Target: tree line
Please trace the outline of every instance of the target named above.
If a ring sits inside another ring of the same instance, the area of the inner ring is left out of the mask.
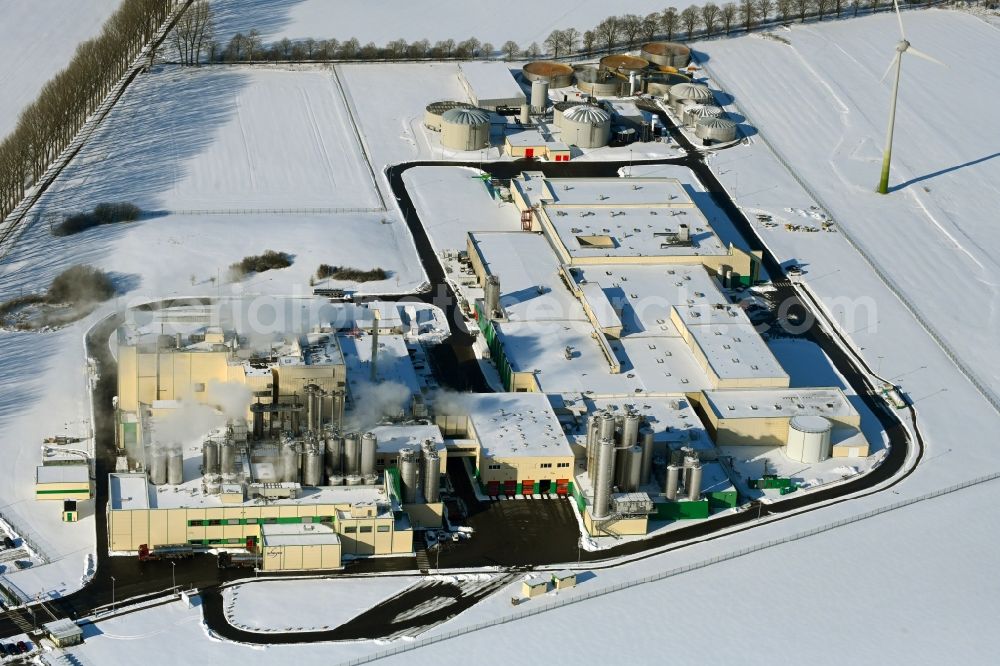
[[[69,64],[45,84],[35,101],[21,112],[14,130],[0,142],[0,219],[9,214],[23,198],[27,188],[37,181],[55,158],[72,140],[90,115],[94,112],[168,16],[177,0],[122,0],[118,9],[105,23],[100,35],[80,44]]]
[[[750,31],[762,24],[802,22],[810,18],[826,19],[892,9],[892,0],[738,0],[719,4],[711,2],[701,6],[689,6],[682,10],[672,7],[645,15],[629,14],[607,17],[592,29],[581,32],[574,28],[552,31],[540,46],[536,41],[524,47],[512,40],[505,41],[498,49],[494,44],[471,37],[462,41],[447,39],[431,43],[427,38],[411,42],[399,38],[381,46],[371,42],[363,45],[354,37],[342,41],[335,39],[284,39],[265,44],[258,30],[236,33],[225,45],[210,39],[204,41],[204,61],[225,63],[244,62],[321,61],[350,60],[491,59],[497,56],[509,61],[521,58],[587,56],[622,48],[631,49],[653,39],[679,40],[732,34],[737,31]],[[178,50],[178,62],[196,65],[201,59],[190,60]],[[900,0],[900,4],[928,4],[928,0]]]

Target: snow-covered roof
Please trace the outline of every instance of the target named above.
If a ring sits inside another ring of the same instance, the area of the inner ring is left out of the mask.
[[[510,69],[503,62],[470,61],[459,64],[460,77],[474,103],[484,105],[491,103],[499,103],[517,105],[523,104],[526,100],[524,92],[513,76]]]
[[[470,234],[473,247],[479,255],[488,274],[498,276],[500,280],[500,303],[509,321],[575,320],[586,321],[586,316],[578,300],[566,289],[559,275],[557,260],[545,238],[541,235],[518,232],[481,232]]]
[[[264,546],[313,545],[340,545],[340,539],[337,533],[331,526],[320,523],[303,523],[299,524],[261,524],[262,541]]]
[[[629,206],[691,208],[696,207],[681,182],[675,178],[647,177],[619,178],[560,178],[548,179],[540,172],[525,172],[512,180],[512,185],[518,190],[529,205],[540,204],[556,204],[570,206],[597,206],[606,207]]]
[[[378,338],[378,353],[376,361],[376,377],[378,382],[393,382],[403,385],[412,393],[419,392],[420,386],[404,337],[398,334],[381,334]],[[352,390],[370,381],[370,366],[372,354],[372,336],[368,333],[363,333],[359,336],[344,334],[339,335],[339,344],[346,366],[348,383]]]
[[[710,390],[704,392],[707,404],[718,418],[755,418],[788,417],[803,415],[810,415],[839,418],[847,417],[854,418],[858,417],[858,413],[840,388],[833,387],[820,388],[757,389],[735,390]]]
[[[150,508],[149,487],[145,474],[129,473],[113,473],[109,475],[110,495],[109,502],[111,510],[122,510],[145,509]]]
[[[460,107],[462,108],[454,108],[444,112],[442,116],[442,123],[458,125],[485,125],[490,123],[490,114],[480,109]]]
[[[44,465],[36,467],[36,483],[40,484],[57,483],[75,483],[88,484],[90,480],[90,475],[89,466],[84,464],[77,464],[73,465]]]
[[[494,394],[476,394],[462,396],[461,404],[467,410],[469,421],[477,436],[484,456],[498,458],[533,456],[538,457],[572,457],[573,454],[565,435],[546,395],[539,393],[498,393]]]
[[[437,425],[415,424],[411,425],[382,425],[371,428],[370,432],[377,436],[377,449],[378,453],[389,452],[397,452],[404,447],[419,447],[427,440],[434,441],[436,450],[442,450],[445,446],[440,429]]]
[[[564,118],[579,123],[587,123],[598,124],[611,121],[611,115],[606,111],[598,106],[587,104],[572,107],[563,112]]]

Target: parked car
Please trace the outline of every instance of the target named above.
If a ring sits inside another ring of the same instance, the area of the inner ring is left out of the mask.
[[[5,548],[11,549],[15,548],[15,543],[13,539],[9,536],[5,536],[3,540],[3,545],[4,543]]]
[[[4,658],[4,657],[8,656],[8,653],[5,645],[1,643],[0,644],[0,659]]]
[[[16,645],[17,649],[18,649],[19,653],[23,654],[29,652],[29,646],[23,641],[18,641]]]

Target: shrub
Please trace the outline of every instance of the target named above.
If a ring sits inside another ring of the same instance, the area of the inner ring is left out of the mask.
[[[142,213],[139,207],[127,202],[119,202],[117,203],[100,203],[90,212],[84,212],[66,216],[62,222],[53,230],[55,236],[66,236],[76,234],[96,226],[138,220]]]
[[[116,289],[111,279],[105,272],[87,265],[76,265],[60,273],[53,281],[47,293],[46,300],[50,303],[87,304],[101,302],[114,296]]]
[[[325,279],[330,278],[338,280],[361,282],[386,280],[389,273],[380,267],[369,270],[365,270],[349,267],[339,267],[321,263],[316,272],[317,279]]]
[[[292,265],[293,261],[292,256],[285,252],[269,250],[260,255],[253,255],[245,257],[239,262],[235,263],[230,266],[230,270],[237,279],[254,272],[259,273],[274,269],[284,268]]]

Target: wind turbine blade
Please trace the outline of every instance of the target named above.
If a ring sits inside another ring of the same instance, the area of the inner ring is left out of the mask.
[[[918,50],[910,46],[906,51],[906,53],[911,54],[944,67],[948,67],[946,64],[929,55]]]
[[[894,57],[890,63],[883,76],[880,80],[880,83],[884,82],[889,75],[892,70],[896,65],[898,60],[900,57],[900,53],[897,51]]]
[[[900,32],[902,39],[906,39],[902,20],[897,0],[893,0],[894,9],[899,24]]]

